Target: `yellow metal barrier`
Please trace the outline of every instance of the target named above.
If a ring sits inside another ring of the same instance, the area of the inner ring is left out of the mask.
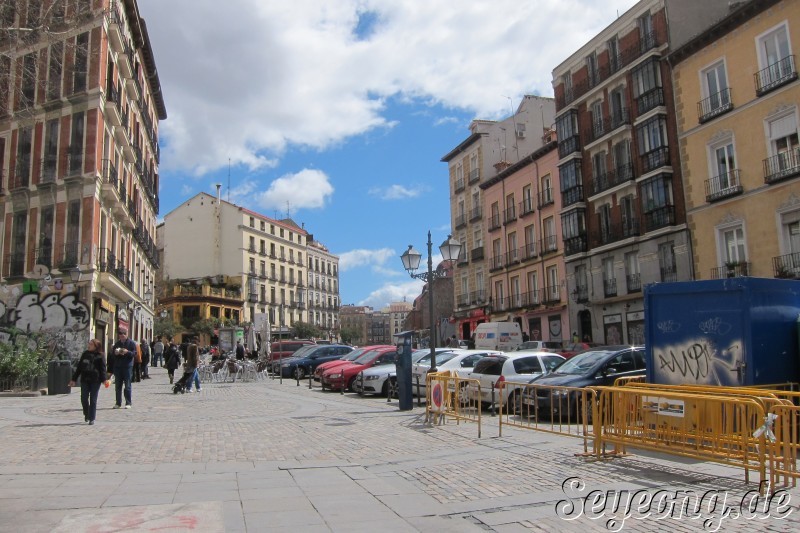
[[[622,386],[626,385],[630,383],[644,383],[646,379],[646,376],[625,376],[616,378],[614,382],[614,386]]]
[[[800,436],[800,407],[793,405],[777,405],[772,407],[761,429],[765,434],[768,445],[768,450],[770,469],[770,488],[773,490],[779,486],[788,487],[796,487],[797,479],[800,475],[797,468],[798,447],[797,443]]]
[[[499,408],[499,436],[502,436],[503,425],[575,437],[583,439],[584,453],[588,453],[588,440],[594,439],[593,414],[597,400],[595,390],[590,388],[539,385],[532,383],[505,382],[503,386],[509,390],[507,403],[501,400]]]
[[[449,371],[430,373],[426,375],[426,423],[433,423],[442,424],[449,417],[455,419],[457,423],[464,421],[477,423],[478,429],[478,437],[481,438],[481,408],[480,381],[475,379],[461,378],[456,374]]]
[[[617,453],[629,446],[720,463],[744,468],[747,483],[751,469],[757,469],[761,482],[766,481],[766,442],[764,432],[756,432],[763,422],[766,413],[757,398],[739,397],[657,389],[650,390],[639,387],[598,387],[599,401],[597,405],[595,427],[598,444],[595,448],[598,459],[605,452],[607,444],[613,444]]]

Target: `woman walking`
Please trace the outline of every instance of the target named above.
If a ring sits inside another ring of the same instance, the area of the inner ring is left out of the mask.
[[[96,339],[91,339],[88,344],[87,350],[82,353],[69,385],[74,387],[76,379],[80,376],[81,396],[81,402],[85,421],[91,425],[95,422],[97,406],[97,400],[100,387],[103,382],[107,382],[106,364],[105,357],[102,351],[102,343]]]
[[[174,378],[174,373],[176,369],[180,366],[180,353],[173,341],[170,338],[169,347],[166,352],[166,366],[168,371],[169,379],[170,384],[173,384]]]

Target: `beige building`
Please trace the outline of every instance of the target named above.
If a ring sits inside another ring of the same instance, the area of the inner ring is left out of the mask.
[[[0,293],[2,315],[18,317],[8,325],[31,331],[53,328],[65,337],[64,353],[80,354],[90,336],[110,343],[119,327],[129,328],[129,336],[137,340],[151,337],[153,324],[152,290],[158,261],[154,240],[159,203],[159,122],[167,116],[151,43],[136,1],[88,0],[53,2],[3,2],[0,6],[0,178],[0,260],[3,289]],[[18,318],[33,316],[23,324]]]
[[[554,104],[553,99],[528,95],[523,98],[513,115],[501,121],[475,120],[470,124],[470,135],[441,159],[448,164],[450,191],[451,222],[454,236],[462,245],[461,254],[453,273],[455,299],[454,306],[454,315],[456,334],[459,339],[468,339],[479,323],[491,320],[492,287],[489,283],[489,267],[487,261],[490,257],[487,240],[491,214],[486,211],[481,184],[498,174],[495,165],[501,162],[515,164],[542,146],[544,133],[550,129],[554,121]]]
[[[340,307],[340,316],[341,330],[352,334],[353,338],[343,338],[343,342],[349,342],[354,345],[365,345],[369,336],[369,316],[372,312],[372,308],[367,306],[344,305]]]
[[[381,310],[390,315],[390,331],[392,336],[404,331],[404,325],[406,318],[413,308],[413,303],[404,301],[402,302],[391,302],[387,309]],[[392,339],[390,343],[394,343],[394,339]]]
[[[673,52],[669,58],[673,68],[678,126],[688,219],[691,230],[695,278],[706,279],[744,276],[800,278],[800,148],[798,142],[800,87],[798,80],[797,59],[800,48],[800,0],[762,0],[743,3],[708,31]]]
[[[338,340],[340,296],[339,291],[339,258],[330,252],[326,246],[314,239],[313,235],[309,234],[307,238],[307,252],[308,322],[322,330],[328,340]]]
[[[287,333],[294,323],[299,321],[308,322],[307,305],[307,232],[289,219],[278,221],[205,193],[199,193],[164,216],[164,269],[165,281],[211,278],[216,286],[231,290],[240,289],[243,300],[241,321],[247,323],[254,322],[259,315],[266,314],[273,325],[273,333]]]

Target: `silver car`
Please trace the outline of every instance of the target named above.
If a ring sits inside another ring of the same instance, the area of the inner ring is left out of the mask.
[[[396,376],[396,365],[392,363],[372,367],[362,371],[353,383],[354,391],[360,394],[374,394],[387,395]],[[412,352],[412,364],[416,363],[420,359],[431,352],[427,349],[423,349]]]
[[[517,351],[483,358],[476,365],[470,378],[480,381],[480,401],[485,404],[507,402],[511,387],[504,387],[505,382],[520,383],[526,384],[534,378],[551,372],[566,359],[562,356],[551,352],[539,351]],[[469,393],[477,395],[477,387],[470,383]]]
[[[470,350],[453,348],[436,356],[437,370],[455,370],[459,377],[464,378],[469,377],[475,364],[484,357],[491,355],[502,355],[504,352],[493,350],[478,349]],[[421,397],[426,394],[426,377],[430,369],[430,355],[428,354],[412,366],[412,386],[414,393]]]

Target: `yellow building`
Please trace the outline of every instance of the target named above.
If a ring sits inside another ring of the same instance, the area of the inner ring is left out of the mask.
[[[675,99],[688,220],[690,226],[696,279],[710,279],[746,275],[762,277],[800,277],[800,150],[798,146],[798,103],[800,99],[797,65],[797,51],[800,46],[800,0],[762,0],[743,3],[707,31],[675,50],[669,57],[673,70]]]

